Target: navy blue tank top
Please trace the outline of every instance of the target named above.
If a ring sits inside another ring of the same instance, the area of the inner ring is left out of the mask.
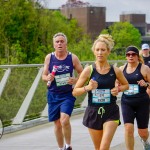
[[[143,55],[144,64],[150,67],[150,56],[148,57],[144,57]]]
[[[73,71],[74,67],[73,69],[72,55],[69,51],[67,57],[63,60],[59,60],[55,57],[55,53],[51,53],[51,55],[49,67],[49,72],[53,72],[52,71],[54,65],[58,66],[58,68],[55,74],[55,78],[52,82],[50,86],[48,88],[49,91],[55,93],[59,94],[63,93],[72,92],[72,85],[67,84],[68,78],[73,76]]]
[[[113,96],[110,92],[111,89],[115,87],[116,76],[113,66],[111,66],[109,72],[105,74],[101,74],[97,72],[95,64],[92,65],[93,69],[90,79],[94,77],[94,80],[98,82],[98,86],[96,90],[99,92],[100,92],[104,93],[102,91],[106,89],[110,90],[109,91],[109,93],[106,94],[105,92],[105,95],[109,94],[107,95],[111,95],[109,96],[108,96],[110,100],[109,101],[108,103],[102,103],[104,102],[100,103],[102,102],[98,103],[93,103],[93,92],[91,91],[88,92],[88,106],[96,106],[100,107],[105,105],[109,105],[113,103],[116,103],[117,98],[115,97],[117,96]],[[101,97],[100,95],[99,97]],[[105,99],[107,99],[106,97]]]
[[[123,73],[129,84],[130,86],[130,84],[134,84],[137,85],[138,84],[137,81],[139,81],[143,79],[144,81],[144,78],[142,74],[141,73],[141,68],[142,64],[140,62],[134,72],[128,74],[126,71],[128,63],[127,65],[126,63],[126,66],[124,68]],[[142,96],[144,94],[146,94],[146,88],[144,87],[138,86],[139,88],[139,93],[131,95],[122,94],[124,95],[122,96],[128,97],[132,97],[136,98]]]

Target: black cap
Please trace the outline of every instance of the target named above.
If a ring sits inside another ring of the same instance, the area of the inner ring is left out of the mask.
[[[132,51],[136,53],[138,54],[136,55],[139,55],[139,51],[137,47],[133,46],[129,46],[128,48],[127,46],[126,53],[128,53],[128,51]]]

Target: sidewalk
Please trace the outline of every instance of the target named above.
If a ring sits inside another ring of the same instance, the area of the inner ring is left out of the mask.
[[[10,150],[8,149],[15,150],[57,150],[57,146],[54,134],[54,128],[53,123],[47,123],[40,125],[30,128],[11,133],[7,134],[4,135],[0,141],[0,150]],[[94,150],[93,144],[89,135],[87,128],[82,125],[82,120],[84,112],[80,114],[72,115],[71,119],[72,131],[72,142],[73,150]],[[122,121],[122,124],[118,127],[112,142],[110,150],[125,150],[124,137],[124,126]],[[142,146],[137,133],[137,129],[135,126],[135,150],[142,150]]]

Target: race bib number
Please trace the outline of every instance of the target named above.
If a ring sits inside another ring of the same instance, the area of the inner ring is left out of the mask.
[[[110,93],[110,89],[94,89],[96,90],[92,90],[92,103],[110,103],[110,98],[111,94]]]
[[[70,73],[68,73],[66,74],[56,75],[55,78],[57,87],[58,86],[63,86],[69,84],[67,83],[70,77]]]
[[[133,95],[139,93],[139,85],[137,84],[129,84],[129,90],[124,91],[124,94],[127,95]]]

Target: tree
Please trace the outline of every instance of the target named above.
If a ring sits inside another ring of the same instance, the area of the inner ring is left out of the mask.
[[[94,59],[95,58],[91,49],[92,45],[92,42],[91,38],[86,35],[80,40],[80,41],[76,43],[77,42],[70,44],[69,43],[68,49],[70,50],[78,56],[81,61],[93,61]]]
[[[36,49],[37,45],[38,27],[38,9],[35,9],[35,7],[34,2],[30,1],[22,0],[18,0],[12,1],[14,0],[8,0],[10,1],[2,2],[1,0],[0,11],[0,16],[1,20],[3,20],[1,24],[0,25],[0,33],[1,37],[3,37],[0,43],[3,43],[0,45],[0,49],[2,52],[4,48],[5,53],[5,57],[1,51],[1,57],[5,60],[7,57],[7,61],[1,61],[1,63],[5,63],[10,64],[17,62],[19,63],[23,63],[23,62],[27,63],[31,56],[31,54],[33,54]],[[16,56],[17,52],[18,50],[20,54]],[[22,53],[23,54],[24,52],[24,55],[20,55]],[[20,46],[18,47],[18,43]],[[23,56],[24,57],[21,57],[19,56]],[[15,60],[15,62],[12,61]],[[17,45],[17,46],[13,46],[16,45]],[[18,57],[14,57],[17,56],[18,56]]]
[[[112,35],[112,36],[114,40],[115,44],[114,48],[112,52],[113,52],[113,55],[118,56],[118,55],[123,56],[124,56],[126,47],[131,46],[129,45],[133,45],[139,47],[140,47],[141,41],[141,36],[139,30],[134,27],[133,25],[128,22],[117,22],[112,25],[107,29],[104,30],[100,33],[107,33],[111,35]]]
[[[45,55],[53,51],[53,47],[52,40],[54,34],[58,32],[63,32],[67,35],[68,39],[70,45],[78,42],[82,40],[83,34],[82,29],[78,27],[77,21],[73,19],[69,20],[60,13],[60,11],[54,11],[43,8],[40,4],[41,0],[11,0],[7,1],[0,1],[0,20],[1,18],[0,27],[0,38],[1,36],[0,45],[0,64],[20,64],[25,63],[23,64],[34,63],[43,63]]]

